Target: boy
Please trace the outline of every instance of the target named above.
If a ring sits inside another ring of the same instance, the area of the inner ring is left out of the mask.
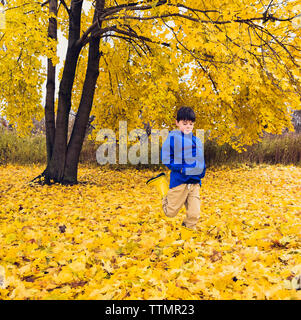
[[[163,172],[157,176],[148,180],[146,184],[155,184],[161,192],[162,197],[162,205],[165,215],[169,217],[175,217],[184,204],[186,208],[186,217],[181,225],[187,228],[196,231],[196,225],[200,217],[200,192],[201,180],[205,175],[206,169],[203,152],[203,147],[201,141],[196,137],[192,133],[195,120],[195,112],[189,107],[183,107],[178,110],[177,115],[176,124],[179,130],[175,130],[171,131],[162,146],[161,155],[162,161],[171,171],[169,189],[168,191],[167,181]]]

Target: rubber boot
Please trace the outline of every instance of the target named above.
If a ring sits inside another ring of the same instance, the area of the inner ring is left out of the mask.
[[[169,189],[169,187],[167,179],[165,173],[161,173],[155,177],[152,178],[147,181],[146,184],[150,186],[151,185],[155,186],[161,196],[161,198],[164,198],[166,196]]]

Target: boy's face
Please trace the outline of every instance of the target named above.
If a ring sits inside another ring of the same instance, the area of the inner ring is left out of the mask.
[[[192,132],[194,126],[194,122],[193,122],[189,120],[180,120],[179,123],[176,119],[176,124],[180,131],[181,131],[185,134],[188,134]]]

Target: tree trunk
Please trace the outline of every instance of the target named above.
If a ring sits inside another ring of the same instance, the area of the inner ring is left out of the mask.
[[[78,0],[72,0],[71,5],[69,19],[69,31],[68,46],[64,68],[59,90],[58,110],[55,125],[54,141],[52,151],[49,155],[51,155],[45,170],[41,175],[33,180],[44,176],[46,183],[57,182],[64,184],[72,184],[77,183],[77,175],[79,158],[85,136],[93,101],[96,84],[99,73],[99,66],[100,54],[99,49],[100,37],[91,35],[89,43],[89,53],[86,74],[81,99],[75,121],[69,143],[67,148],[69,115],[71,107],[71,96],[75,75],[77,63],[82,46],[76,44],[80,36],[80,21],[81,17],[82,1]],[[96,21],[97,14],[101,14],[104,8],[105,0],[97,0],[93,21]],[[46,130],[53,132],[50,125]],[[52,123],[47,121],[46,126]]]
[[[54,142],[55,130],[55,116],[54,112],[55,90],[55,79],[56,67],[52,64],[52,60],[48,58],[47,65],[47,78],[46,91],[45,114],[46,137],[47,159],[47,164],[49,164],[52,155]],[[56,18],[50,18],[49,21],[48,32],[48,36],[53,39],[57,41],[57,22]],[[49,7],[49,13],[54,13],[55,16],[57,16],[57,0],[50,0]]]
[[[79,50],[75,48],[68,48],[67,53],[63,75],[60,85],[58,107],[56,122],[55,136],[54,145],[52,156],[49,164],[47,168],[47,173],[50,179],[52,179],[57,182],[61,181],[63,177],[64,171],[67,146],[68,127],[70,108],[71,110],[71,93],[75,75],[75,71],[79,54]]]
[[[88,123],[90,113],[92,106],[95,89],[97,80],[99,73],[99,59],[100,61],[99,44],[100,40],[99,37],[92,39],[89,45],[89,53],[87,70],[80,103],[78,111],[75,120],[67,151],[66,163],[64,175],[64,182],[69,183],[77,183],[77,175],[79,158],[85,136],[86,130]]]
[[[79,158],[85,136],[93,101],[94,94],[99,73],[99,62],[101,54],[100,55],[99,48],[100,38],[99,36],[93,37],[89,44],[89,49],[88,62],[84,84],[80,103],[74,124],[68,147],[67,153],[65,170],[63,179],[64,183],[72,184],[77,183],[77,177]],[[95,13],[93,21],[95,21],[97,13]]]
[[[59,95],[57,117],[56,117],[54,141],[51,157],[46,169],[43,174],[47,183],[51,180],[55,182],[62,182],[64,174],[67,145],[69,115],[71,107],[71,98],[77,63],[81,48],[75,44],[80,36],[80,26],[82,5],[82,1],[72,0],[71,5],[69,19],[69,30],[68,45],[64,68],[59,90]]]

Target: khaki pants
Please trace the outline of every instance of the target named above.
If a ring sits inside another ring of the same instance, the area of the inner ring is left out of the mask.
[[[186,227],[193,229],[195,229],[197,223],[200,217],[200,184],[182,184],[168,190],[167,196],[162,199],[162,205],[164,213],[168,217],[175,217],[184,204],[186,208],[186,217],[183,222],[184,222]]]

